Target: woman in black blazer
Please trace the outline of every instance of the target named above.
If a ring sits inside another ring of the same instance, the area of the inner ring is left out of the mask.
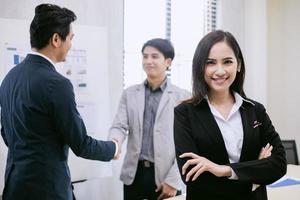
[[[266,185],[276,181],[286,173],[286,162],[284,150],[280,138],[267,114],[263,105],[247,98],[243,90],[243,85],[245,73],[245,66],[243,56],[237,41],[230,33],[219,30],[207,34],[199,43],[193,58],[193,95],[191,99],[184,102],[175,108],[174,134],[178,166],[182,174],[182,178],[187,186],[187,200],[212,200],[216,199],[225,200],[229,199],[250,200],[267,200]]]

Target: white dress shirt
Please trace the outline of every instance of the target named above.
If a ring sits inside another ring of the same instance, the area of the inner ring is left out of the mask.
[[[215,107],[210,103],[209,99],[208,98],[208,103],[211,111],[217,123],[222,135],[229,158],[230,162],[230,163],[234,163],[239,162],[240,158],[241,151],[243,143],[243,127],[241,117],[239,110],[243,102],[243,98],[237,93],[234,93],[235,101],[234,106],[233,104],[232,108],[226,120]]]
[[[210,109],[217,123],[222,135],[228,155],[230,163],[234,163],[239,162],[243,143],[243,128],[241,116],[239,110],[244,100],[246,101],[248,100],[243,99],[238,93],[234,92],[235,103],[234,103],[226,120],[220,113],[210,102],[208,98],[207,98]],[[232,176],[228,178],[237,180],[239,178],[231,168]],[[260,185],[254,184],[253,183],[252,190],[253,192]]]
[[[234,92],[235,102],[231,109],[231,110],[226,120],[220,113],[210,102],[208,98],[207,97],[209,107],[217,123],[222,135],[228,155],[230,163],[234,163],[239,162],[243,143],[243,127],[241,117],[239,110],[243,102],[243,98],[237,93]],[[231,179],[238,179],[238,178],[234,171],[232,169],[232,176],[228,178]]]

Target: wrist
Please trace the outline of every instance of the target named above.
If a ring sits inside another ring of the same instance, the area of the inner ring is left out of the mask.
[[[232,175],[232,171],[231,167],[226,165],[222,165],[222,176],[225,177],[231,177]]]

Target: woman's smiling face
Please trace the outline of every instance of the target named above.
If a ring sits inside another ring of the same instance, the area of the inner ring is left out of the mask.
[[[210,50],[209,55],[206,61],[204,78],[206,83],[208,87],[208,93],[215,92],[219,93],[222,92],[228,92],[232,83],[234,82],[238,70],[238,61],[232,49],[225,41],[214,44]]]

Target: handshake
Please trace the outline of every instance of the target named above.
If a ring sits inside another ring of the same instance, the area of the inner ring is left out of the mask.
[[[116,160],[120,158],[121,151],[122,147],[122,145],[121,141],[120,141],[116,139],[112,139],[113,142],[115,143],[116,147],[115,153],[113,159],[114,160]]]

